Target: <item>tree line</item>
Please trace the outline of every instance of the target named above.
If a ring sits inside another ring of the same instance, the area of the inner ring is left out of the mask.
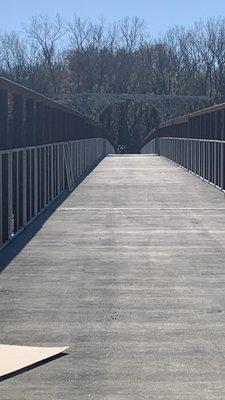
[[[100,114],[98,112],[98,97],[91,106],[92,112],[111,132],[116,143],[125,145],[128,152],[139,152],[142,142],[149,130],[158,125],[161,120],[190,112],[208,105],[200,100],[195,103],[191,96],[203,96],[211,102],[225,102],[225,18],[211,18],[204,22],[196,22],[191,28],[173,27],[157,38],[151,37],[143,20],[137,17],[127,17],[110,25],[102,18],[96,23],[90,20],[83,20],[75,14],[70,22],[65,22],[59,14],[52,18],[40,15],[32,17],[29,23],[23,26],[22,32],[0,32],[0,74],[12,80],[82,111],[79,106],[78,94],[104,94],[107,100]],[[173,108],[173,116],[162,112],[150,101],[137,101],[136,94],[190,96],[190,103]],[[118,102],[110,102],[110,94],[134,94],[134,99],[125,100],[118,97]],[[87,96],[82,101],[87,102]]]
[[[0,37],[0,74],[19,83],[50,96],[54,96],[63,93],[80,93],[84,92],[101,93],[140,93],[160,95],[189,95],[206,96],[212,98],[216,101],[223,101],[225,97],[225,17],[209,19],[205,22],[196,22],[191,28],[179,27],[173,27],[157,38],[152,38],[145,25],[144,21],[137,17],[131,18],[125,18],[113,24],[109,24],[102,18],[97,24],[89,20],[82,20],[79,16],[75,15],[70,23],[65,22],[59,14],[52,19],[45,16],[34,16],[29,23],[24,26],[22,33],[14,32],[1,32]]]

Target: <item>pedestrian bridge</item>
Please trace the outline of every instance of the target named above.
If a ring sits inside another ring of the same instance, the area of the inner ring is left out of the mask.
[[[31,346],[70,346],[68,354],[4,380],[0,386],[1,399],[29,400],[35,398],[43,400],[75,399],[116,400],[138,399],[199,400],[224,399],[225,387],[225,268],[225,205],[223,187],[223,138],[214,138],[170,136],[163,137],[162,132],[169,127],[161,126],[157,132],[151,132],[142,149],[142,155],[115,155],[112,140],[101,132],[102,137],[94,137],[100,128],[90,121],[84,121],[89,127],[89,138],[46,143],[4,148],[1,152],[0,162],[2,175],[0,196],[1,212],[1,262],[0,299],[1,343]],[[183,120],[181,126],[176,122],[176,130],[186,128]],[[41,99],[41,109],[46,99]],[[32,112],[37,113],[37,103]],[[21,99],[16,97],[17,107]],[[207,116],[215,111],[207,110]],[[70,121],[71,136],[73,125]]]

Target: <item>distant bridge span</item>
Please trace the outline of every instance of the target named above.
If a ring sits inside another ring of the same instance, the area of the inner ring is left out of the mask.
[[[100,120],[103,112],[114,105],[126,102],[145,103],[149,103],[149,105],[157,109],[158,112],[161,119],[170,119],[187,113],[197,109],[201,109],[208,106],[212,103],[212,99],[204,96],[164,95],[143,94],[131,93],[120,94],[108,93],[74,93],[76,94],[62,95],[55,98],[63,104],[67,104],[87,115],[89,115],[95,119]]]

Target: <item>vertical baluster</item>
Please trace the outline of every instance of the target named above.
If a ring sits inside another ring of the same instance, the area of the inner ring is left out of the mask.
[[[2,184],[2,172],[3,174],[2,165],[2,154],[0,150],[0,247],[2,246],[3,242],[3,201]]]

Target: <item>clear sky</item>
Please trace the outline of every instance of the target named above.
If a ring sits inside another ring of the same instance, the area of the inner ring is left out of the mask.
[[[194,21],[212,16],[225,16],[225,0],[143,0],[74,0],[1,0],[0,9],[0,30],[20,30],[23,22],[27,23],[32,15],[42,14],[53,15],[59,12],[66,20],[70,20],[75,11],[81,17],[85,18],[89,17],[94,20],[98,20],[100,16],[104,16],[107,21],[114,21],[126,16],[138,16],[145,19],[148,30],[154,37],[160,33],[165,31],[168,27],[176,25],[183,25],[188,26],[192,25]]]

